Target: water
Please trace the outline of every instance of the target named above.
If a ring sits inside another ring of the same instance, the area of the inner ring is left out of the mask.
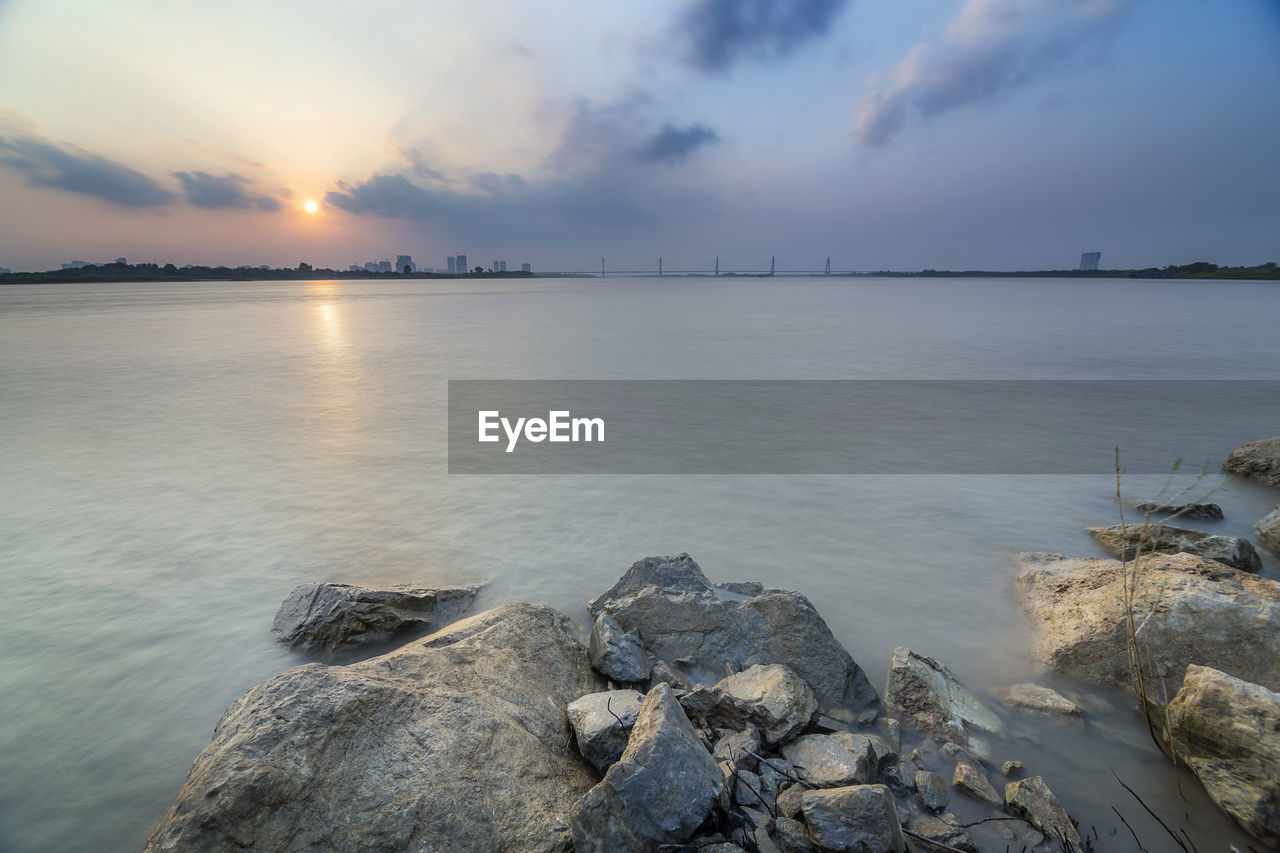
[[[758,580],[807,592],[874,682],[882,685],[891,649],[903,643],[940,658],[980,692],[1038,675],[1027,654],[1027,626],[1012,595],[1010,555],[1020,549],[1102,554],[1081,526],[1114,522],[1113,483],[1108,476],[451,476],[446,473],[445,408],[447,379],[1280,379],[1273,318],[1280,315],[1280,289],[1274,283],[1026,280],[576,279],[523,281],[40,285],[0,287],[0,657],[0,851],[121,851],[138,849],[179,788],[225,707],[249,687],[303,660],[270,638],[271,615],[295,583],[318,580],[455,585],[488,582],[482,605],[525,599],[564,608],[585,626],[583,604],[641,556],[689,551],[714,580]],[[1153,850],[1168,840],[1112,779],[1111,767],[1170,821],[1186,818],[1203,852],[1241,838],[1191,781],[1185,804],[1120,692],[1093,693],[1110,704],[1082,727],[1030,721],[1014,756],[1045,775],[1071,811],[1099,830],[1102,849],[1131,849],[1132,841],[1109,807],[1116,803]],[[1214,497],[1228,517],[1204,528],[1240,536],[1278,500],[1278,492],[1234,479]],[[1190,465],[1217,464],[1234,445],[1263,435],[1205,435],[1181,451]],[[1163,478],[1133,477],[1125,485],[1134,496],[1156,491]],[[1081,685],[1039,678],[1069,691]]]

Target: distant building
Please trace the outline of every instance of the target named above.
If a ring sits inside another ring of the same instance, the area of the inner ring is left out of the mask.
[[[12,270],[8,268],[0,267],[0,275],[7,275],[12,273]]]
[[[61,264],[61,269],[65,270],[68,269],[74,269],[86,267],[92,265],[88,262],[79,260],[74,260],[70,262]]]
[[[526,262],[527,263],[522,263],[521,268],[523,272],[530,273],[531,271],[531,264]]]
[[[375,273],[378,271],[378,265],[374,262],[366,262],[363,266],[363,270],[366,272]]]
[[[452,275],[456,274],[455,264],[456,260],[454,256],[449,256],[447,259],[447,268],[448,274]]]
[[[125,257],[119,257],[115,259],[115,263],[123,265],[127,265],[127,261]]]
[[[503,272],[507,271],[507,265],[505,261],[496,260],[493,262],[492,271],[495,272]]]
[[[353,264],[348,267],[348,271],[355,272],[359,272],[363,271],[363,267],[357,264]]]
[[[395,267],[395,271],[399,273],[406,274],[417,271],[412,261],[411,256],[406,254],[397,256]]]
[[[377,272],[393,272],[391,262],[387,260],[377,262]]]
[[[1101,252],[1083,252],[1082,254],[1079,269],[1080,271],[1098,270],[1101,256]]]
[[[463,254],[456,255],[455,263],[458,274],[465,274],[468,272],[467,255]]]

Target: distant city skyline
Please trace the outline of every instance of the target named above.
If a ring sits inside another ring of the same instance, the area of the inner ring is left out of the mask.
[[[1254,264],[1280,260],[1280,172],[1273,160],[1280,133],[1280,4],[1266,0],[1211,5],[1200,0],[768,0],[657,0],[645,5],[577,0],[534,6],[502,0],[421,9],[372,0],[355,9],[282,0],[267,6],[158,6],[138,0],[0,0],[0,268],[43,271],[75,258],[125,257],[208,265],[349,267],[357,258],[411,256],[433,267],[465,245],[472,257],[532,263],[534,269],[592,269],[603,255],[620,268],[649,268],[661,254],[673,268],[709,268],[717,255],[728,269],[808,268],[828,257],[845,269],[1071,269],[1084,251],[1101,251],[1111,269],[1187,263]]]

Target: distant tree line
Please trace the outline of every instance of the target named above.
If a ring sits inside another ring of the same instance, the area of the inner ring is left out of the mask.
[[[457,274],[429,273],[372,272],[315,268],[305,261],[294,268],[233,268],[222,266],[192,266],[178,267],[173,264],[140,263],[136,264],[110,263],[39,272],[18,272],[0,276],[0,284],[72,282],[155,281],[237,281],[292,280],[383,279],[412,279],[457,278]],[[475,272],[463,274],[469,278],[532,278],[533,273],[518,271],[493,273],[476,266]]]

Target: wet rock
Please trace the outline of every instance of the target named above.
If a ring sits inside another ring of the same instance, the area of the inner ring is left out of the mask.
[[[1276,554],[1280,555],[1280,505],[1274,510],[1257,523],[1254,529],[1263,545]]]
[[[788,739],[805,728],[817,711],[817,703],[805,681],[788,667],[778,664],[752,666],[743,671],[724,678],[710,689],[700,688],[681,701],[688,709],[703,716],[714,725],[735,729],[750,726],[759,731],[765,743],[776,744]]]
[[[274,618],[272,632],[279,640],[293,647],[333,649],[387,639],[402,631],[438,629],[457,619],[469,610],[479,587],[440,590],[399,586],[385,589],[372,589],[340,583],[310,583],[297,586],[282,603]]]
[[[590,637],[588,651],[592,666],[607,677],[619,683],[637,683],[645,681],[649,677],[650,669],[647,655],[641,646],[635,632],[624,632],[614,619],[607,614],[602,613],[596,619]]]
[[[947,761],[953,764],[958,762],[965,761],[978,766],[982,766],[982,761],[972,752],[954,743],[947,742],[942,744],[938,751],[941,757]]]
[[[899,720],[886,716],[880,721],[884,732],[886,741],[895,753],[901,749],[901,725]]]
[[[944,813],[939,815],[925,815],[911,822],[907,827],[911,832],[943,845],[969,853],[978,853],[978,848],[969,832],[953,814]]]
[[[1130,524],[1123,527],[1119,526],[1086,528],[1100,543],[1128,559],[1133,559],[1136,555],[1156,553],[1163,554],[1188,553],[1214,560],[1240,570],[1255,573],[1261,570],[1261,561],[1257,552],[1248,540],[1235,537],[1215,535],[1191,529],[1161,524]]]
[[[1022,762],[1015,760],[1007,760],[1001,764],[1001,772],[1006,776],[1013,776],[1022,771],[1023,767]]]
[[[949,669],[932,659],[900,646],[892,652],[884,701],[887,713],[909,727],[969,747],[981,748],[981,741],[973,739],[977,732],[1000,733],[1004,731],[1004,725],[991,709],[959,681]]]
[[[878,699],[863,672],[839,643],[809,600],[797,592],[764,589],[757,584],[713,586],[687,553],[669,557],[649,557],[634,564],[612,588],[587,604],[594,617],[606,611],[626,630],[638,630],[642,646],[657,659],[683,663],[704,685],[716,682],[728,671],[740,671],[756,664],[784,664],[796,672],[810,687],[822,710],[842,706],[860,710],[874,707]]]
[[[896,796],[906,798],[916,792],[915,775],[922,770],[911,760],[904,756],[897,756],[895,760],[885,767],[878,779],[890,788]]]
[[[1140,561],[1141,581],[1136,588],[1135,609],[1145,620],[1143,634],[1150,652],[1148,666],[1175,694],[1189,663],[1210,666],[1273,690],[1280,690],[1280,585],[1191,554],[1154,555]],[[1094,682],[1129,684],[1130,674],[1125,633],[1124,581],[1119,560],[1073,559],[1055,554],[1021,554],[1016,578],[1023,602],[1036,629],[1034,656],[1052,669]]]
[[[810,735],[799,738],[783,746],[782,753],[792,763],[799,778],[815,787],[832,787],[866,783],[875,780],[877,768],[875,752],[868,737],[846,732],[827,735]]]
[[[574,731],[579,751],[602,774],[619,759],[627,746],[628,738],[638,716],[644,697],[641,693],[631,690],[618,690],[589,694],[573,701],[567,706],[567,717]]]
[[[907,849],[899,822],[892,794],[884,785],[857,785],[852,786],[806,792],[803,798],[803,813],[814,842],[824,851],[856,851],[863,853],[901,853]]]
[[[1002,701],[1009,706],[1045,713],[1066,716],[1079,716],[1083,713],[1076,704],[1050,688],[1029,683],[1015,684],[1007,691]]]
[[[575,848],[579,853],[642,850],[659,843],[674,843],[688,839],[703,821],[724,787],[724,777],[676,700],[669,685],[659,684],[647,693],[624,754],[608,771],[603,780],[588,792],[572,809],[570,820]]]
[[[920,799],[927,808],[935,813],[944,811],[949,803],[949,792],[946,780],[936,773],[930,771],[920,770],[915,773],[914,782],[916,791]]]
[[[1167,504],[1155,502],[1142,502],[1135,505],[1136,509],[1141,512],[1165,516],[1176,516],[1180,518],[1212,520],[1221,520],[1225,517],[1219,505],[1210,503],[1206,504],[1195,503],[1191,504]]]
[[[1019,820],[1000,820],[987,825],[998,835],[1012,842],[1012,850],[1038,851],[1040,845],[1044,843],[1045,837],[1027,822]]]
[[[953,786],[959,791],[986,803],[996,806],[1004,805],[1004,799],[992,785],[979,765],[966,761],[959,761],[956,766],[952,781]]]
[[[387,654],[346,666],[302,665],[263,683],[232,704],[215,729],[212,743],[196,759],[183,788],[147,844],[147,851],[330,850],[392,851],[416,847],[483,853],[499,849],[558,852],[569,844],[566,822],[569,806],[595,782],[595,774],[569,746],[565,708],[571,700],[604,687],[564,616],[544,607],[516,603],[472,617]]]
[[[1244,829],[1272,846],[1280,843],[1280,695],[1258,685],[1246,682],[1213,669],[1194,665],[1189,667],[1181,689],[1168,706],[1170,727],[1181,759],[1198,776],[1211,798]]]
[[[1005,790],[1005,800],[1008,811],[1013,815],[1024,818],[1036,829],[1050,839],[1060,839],[1080,848],[1082,843],[1077,830],[1051,790],[1040,776],[1036,776],[1008,783]]]
[[[1244,444],[1238,447],[1229,454],[1223,465],[1224,470],[1257,480],[1271,486],[1280,486],[1280,436]]]

